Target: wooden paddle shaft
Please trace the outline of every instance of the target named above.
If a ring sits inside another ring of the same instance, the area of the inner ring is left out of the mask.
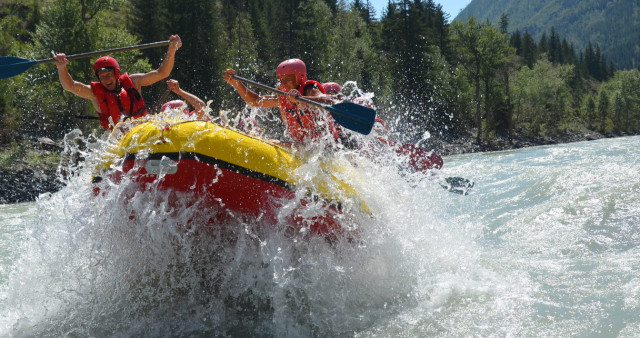
[[[235,75],[232,75],[232,77],[243,82],[248,83],[257,87],[282,95],[287,95],[287,93],[278,89],[270,87],[260,83]],[[316,102],[307,99],[303,97],[296,97],[296,100],[313,105],[320,108],[326,108],[326,106]]]
[[[162,96],[154,106],[152,111],[149,113],[154,114],[158,113],[158,109],[162,103],[168,96],[171,92],[171,89],[167,89]]]
[[[163,41],[150,43],[131,46],[98,51],[78,54],[67,56],[67,59],[70,60],[89,57],[96,56],[101,56],[109,53],[126,52],[124,51],[138,50],[156,47],[165,45],[169,45],[170,40]],[[51,58],[48,59],[36,60],[37,65],[38,64],[51,62],[55,62],[55,59]]]
[[[296,101],[302,102],[324,109],[330,113],[333,118],[338,124],[347,129],[366,135],[370,133],[374,123],[376,113],[373,109],[350,102],[343,102],[333,105],[324,105],[320,103],[312,101],[300,96],[296,97]],[[233,78],[260,88],[282,95],[287,95],[287,93],[283,91],[246,79],[236,75],[232,75]]]

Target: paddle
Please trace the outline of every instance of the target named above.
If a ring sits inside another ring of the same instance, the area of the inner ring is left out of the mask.
[[[2,56],[0,59],[0,79],[12,77],[20,74],[37,64],[56,62],[53,58],[37,60],[30,60],[18,57],[8,56]],[[108,53],[113,53],[144,49],[168,45],[170,40],[137,45],[84,53],[67,56],[68,60],[104,55]]]
[[[158,110],[162,103],[168,96],[171,92],[171,89],[167,89],[162,96],[157,102],[154,106],[152,110],[151,109],[150,114],[156,114],[159,112]]]
[[[99,120],[99,118],[98,116],[84,115],[75,115],[74,117],[78,119],[82,119],[95,120]]]
[[[448,177],[444,179],[444,182],[440,182],[440,185],[445,189],[451,192],[456,193],[463,195],[467,195],[470,189],[474,186],[475,182],[469,180],[461,177]]]
[[[329,112],[336,122],[347,129],[366,135],[371,132],[375,120],[376,110],[350,102],[344,102],[333,105],[325,105],[306,99],[302,97],[298,97],[297,100],[326,110]],[[270,87],[236,75],[232,75],[233,78],[260,88],[282,95],[287,95],[286,92]]]

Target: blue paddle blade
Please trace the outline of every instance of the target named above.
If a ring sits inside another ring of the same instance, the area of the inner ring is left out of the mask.
[[[15,76],[22,73],[37,63],[37,61],[24,59],[22,58],[10,56],[2,56],[0,59],[0,79],[3,79]]]
[[[336,122],[347,129],[366,135],[370,133],[373,127],[375,121],[376,111],[370,108],[350,102],[344,102],[331,106],[324,106],[329,111]]]

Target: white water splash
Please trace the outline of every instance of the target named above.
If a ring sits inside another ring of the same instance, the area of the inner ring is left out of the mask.
[[[197,204],[171,208],[167,196],[156,191],[138,192],[134,184],[125,182],[94,198],[89,169],[79,169],[63,190],[31,205],[13,232],[3,233],[14,241],[3,240],[3,277],[0,289],[0,336],[162,336],[401,336],[638,336],[640,313],[638,231],[640,203],[637,178],[640,162],[630,155],[640,141],[637,137],[492,153],[447,157],[441,175],[472,178],[477,182],[470,196],[452,195],[427,176],[400,170],[394,152],[383,152],[377,163],[346,151],[342,155],[357,163],[350,181],[370,207],[371,215],[355,215],[360,237],[354,242],[345,238],[332,242],[291,230],[284,224],[264,224],[231,214],[216,227],[208,226],[211,213]],[[312,176],[313,165],[303,169]],[[296,207],[286,206],[283,214]]]

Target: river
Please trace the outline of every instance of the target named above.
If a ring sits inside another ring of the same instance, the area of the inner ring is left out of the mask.
[[[391,166],[361,167],[361,175],[354,184],[373,212],[361,220],[359,240],[332,242],[261,229],[259,223],[232,216],[223,229],[209,231],[188,220],[197,205],[181,211],[166,207],[162,198],[135,195],[124,208],[108,202],[127,192],[115,190],[103,199],[94,199],[87,171],[75,177],[61,192],[42,196],[34,203],[0,206],[0,336],[258,336],[262,337],[599,336],[640,336],[640,175],[640,137],[626,137],[498,152],[469,154],[446,157],[440,176],[459,176],[475,180],[475,186],[466,197],[443,190],[433,179],[400,174]]]

